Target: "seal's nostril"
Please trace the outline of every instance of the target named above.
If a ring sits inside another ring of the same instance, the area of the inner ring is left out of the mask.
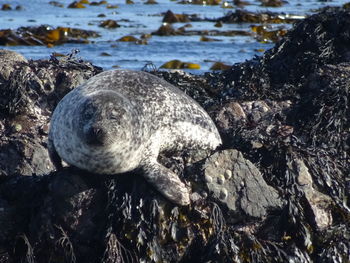
[[[98,127],[90,127],[87,131],[85,135],[86,135],[86,141],[88,144],[97,145],[104,145],[105,140],[106,136],[106,133],[102,128]]]

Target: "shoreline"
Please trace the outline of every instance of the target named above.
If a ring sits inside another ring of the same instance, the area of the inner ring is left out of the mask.
[[[204,107],[216,124],[224,144],[210,156],[200,160],[202,153],[185,152],[180,155],[160,155],[160,161],[172,169],[190,186],[194,201],[187,207],[177,207],[167,201],[138,175],[133,173],[117,176],[94,175],[71,167],[55,172],[46,152],[46,140],[51,112],[60,99],[70,90],[103,70],[88,62],[72,57],[52,58],[48,60],[27,61],[23,56],[7,51],[0,52],[0,59],[5,67],[0,68],[0,93],[5,95],[0,101],[0,215],[0,262],[16,262],[30,258],[34,262],[111,262],[115,260],[141,262],[228,262],[234,260],[245,262],[330,262],[334,256],[342,262],[348,262],[350,253],[349,197],[350,189],[350,118],[349,96],[350,92],[350,10],[330,9],[311,16],[300,22],[278,43],[261,57],[233,65],[230,69],[219,73],[209,72],[202,75],[193,75],[185,72],[149,71],[180,88]]]

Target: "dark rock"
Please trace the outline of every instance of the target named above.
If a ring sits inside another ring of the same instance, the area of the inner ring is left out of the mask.
[[[47,45],[51,47],[54,45],[57,45],[65,43],[88,43],[87,38],[93,37],[97,37],[100,35],[93,31],[89,30],[85,30],[76,28],[62,27],[53,28],[47,25],[44,25],[36,27],[21,27],[15,30],[10,29],[0,30],[0,45],[13,45],[11,46],[22,45],[32,46],[41,45]]]
[[[0,61],[2,61],[1,65],[0,66],[0,78],[4,81],[10,80],[9,79],[9,78],[12,72],[17,68],[21,67],[23,63],[24,63],[28,62],[26,58],[25,58],[20,54],[13,51],[8,50],[0,49]]]
[[[206,184],[210,192],[209,196],[213,198],[218,202],[224,204],[228,210],[230,215],[228,221],[232,223],[241,221],[250,217],[262,219],[266,216],[268,210],[281,209],[282,203],[278,196],[278,192],[270,186],[267,185],[259,171],[250,161],[245,159],[241,153],[235,150],[225,150],[214,154],[207,160],[204,166],[204,171]]]
[[[10,4],[3,4],[1,8],[1,10],[5,11],[12,10],[12,8]]]
[[[49,4],[54,6],[57,7],[63,8],[65,6],[63,4],[57,1],[49,1]]]
[[[71,167],[42,176],[24,176],[13,172],[39,173],[47,164],[37,160],[43,158],[49,117],[54,106],[70,89],[101,70],[88,63],[70,56],[43,61],[15,60],[9,70],[3,70],[0,86],[0,132],[1,173],[7,176],[0,176],[0,260],[11,262],[230,262],[344,262],[349,258],[350,244],[350,195],[350,159],[349,85],[350,81],[349,46],[349,11],[332,7],[301,21],[276,46],[261,57],[235,65],[221,73],[206,73],[202,76],[179,72],[162,72],[152,68],[151,72],[174,84],[198,101],[208,112],[216,123],[223,138],[223,146],[210,157],[200,153],[193,159],[187,151],[178,157],[172,152],[160,157],[160,161],[177,173],[192,188],[191,203],[188,207],[176,207],[161,196],[140,176],[134,173],[108,177],[90,174]],[[217,180],[206,183],[209,176]]]
[[[331,207],[333,204],[332,200],[329,196],[322,193],[313,188],[313,181],[308,169],[303,161],[299,159],[295,159],[287,165],[290,167],[290,171],[297,174],[297,181],[301,188],[309,205],[312,210],[314,218],[315,223],[319,229],[323,230],[330,226],[333,220],[331,212]]]
[[[117,22],[117,21],[109,19],[107,20],[101,21],[99,26],[105,28],[111,29],[120,27],[120,26]]]
[[[280,7],[284,5],[284,4],[288,2],[280,0],[260,0],[261,2],[261,6],[272,7]]]
[[[168,10],[164,15],[163,19],[163,23],[174,23],[181,22],[183,23],[190,22],[189,16],[184,14],[175,14],[170,10]]]
[[[167,25],[163,25],[158,28],[158,30],[152,33],[153,35],[166,36],[172,35],[176,35],[178,34],[176,30],[173,28],[171,24],[165,24]]]
[[[54,169],[48,157],[46,146],[47,132],[45,132],[51,112],[60,99],[69,91],[80,84],[85,80],[102,70],[86,62],[80,61],[73,57],[63,57],[58,60],[57,59],[28,62],[24,57],[17,53],[10,51],[0,51],[0,58],[6,63],[7,67],[0,68],[0,92],[2,95],[0,101],[0,131],[4,136],[0,140],[0,154],[1,158],[0,167],[0,176],[9,176],[15,174],[29,175],[36,174],[45,174]]]
[[[225,23],[293,23],[301,19],[299,18],[301,17],[270,12],[262,13],[256,13],[247,11],[245,10],[239,9],[234,12],[229,12],[224,16],[217,19],[215,20]]]

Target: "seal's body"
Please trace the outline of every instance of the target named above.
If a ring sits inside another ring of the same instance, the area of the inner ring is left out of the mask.
[[[221,139],[214,124],[206,112],[193,100],[177,88],[163,80],[148,73],[123,70],[113,70],[104,72],[93,77],[83,84],[66,95],[57,106],[52,116],[49,137],[49,149],[50,155],[58,169],[61,165],[61,158],[69,164],[88,171],[101,174],[116,174],[131,171],[137,168],[142,168],[144,177],[169,199],[181,205],[189,204],[189,190],[174,173],[157,162],[158,152],[180,150],[186,148],[201,148],[214,149],[221,143]]]

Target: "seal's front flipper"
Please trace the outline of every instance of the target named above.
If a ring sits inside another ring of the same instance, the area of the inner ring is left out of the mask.
[[[47,144],[50,160],[51,158],[51,161],[54,165],[57,171],[62,169],[63,168],[62,164],[62,160],[58,154],[53,143],[52,139],[49,136],[48,142],[48,146]]]
[[[168,199],[173,202],[179,205],[184,206],[190,204],[190,196],[189,191],[184,184],[175,173],[168,169],[162,165],[156,162],[151,162],[143,165],[143,169],[145,179],[150,183],[161,193]]]

